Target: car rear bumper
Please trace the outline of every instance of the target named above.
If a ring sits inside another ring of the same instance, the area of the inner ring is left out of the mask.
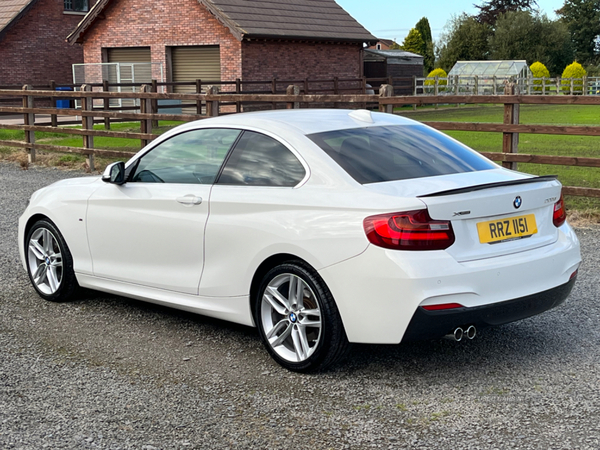
[[[536,314],[557,305],[568,295],[573,277],[581,262],[579,243],[574,231],[566,224],[560,228],[556,242],[542,247],[513,254],[467,262],[458,262],[445,251],[415,252],[386,250],[372,245],[358,256],[318,271],[330,289],[338,307],[349,341],[354,343],[397,344],[404,340],[419,338],[413,328],[406,339],[405,334],[413,321],[425,321],[430,331],[424,332],[422,338],[442,336],[452,330],[452,326],[473,324],[481,326],[505,323]],[[420,317],[419,311],[424,306],[441,305],[456,302],[466,315],[455,320],[438,313],[429,317],[430,323]],[[552,300],[553,292],[562,297],[560,301]],[[438,319],[441,325],[433,324]],[[519,314],[518,308],[525,309]]]
[[[570,281],[557,287],[538,293],[512,300],[476,307],[466,307],[449,310],[433,311],[427,311],[422,306],[417,309],[403,337],[403,342],[416,340],[437,339],[449,334],[458,327],[465,329],[472,324],[478,329],[493,326],[502,325],[536,315],[555,307],[564,302],[574,285],[576,277],[573,277]]]

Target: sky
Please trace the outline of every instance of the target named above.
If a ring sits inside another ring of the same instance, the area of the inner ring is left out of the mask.
[[[337,0],[335,1],[348,12],[376,37],[390,39],[395,39],[398,43],[402,43],[403,39],[422,17],[428,17],[434,41],[438,38],[449,19],[454,15],[458,15],[464,12],[468,14],[474,14],[478,11],[472,4],[481,5],[484,0]],[[538,8],[551,19],[556,19],[555,10],[561,8],[565,0],[537,0]]]

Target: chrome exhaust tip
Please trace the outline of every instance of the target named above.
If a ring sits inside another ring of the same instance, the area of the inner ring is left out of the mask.
[[[470,340],[474,339],[477,333],[476,328],[474,325],[470,325],[466,330],[466,337]]]
[[[444,336],[447,339],[457,341],[455,342],[460,342],[463,338],[464,332],[462,328],[461,327],[457,327],[453,332]]]

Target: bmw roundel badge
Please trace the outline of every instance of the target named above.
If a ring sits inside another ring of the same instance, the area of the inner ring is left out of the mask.
[[[513,204],[515,208],[515,209],[519,209],[521,207],[522,203],[522,198],[519,196],[517,196],[514,201]]]
[[[289,316],[289,318],[292,323],[296,323],[297,319],[297,315],[296,314],[292,312]]]

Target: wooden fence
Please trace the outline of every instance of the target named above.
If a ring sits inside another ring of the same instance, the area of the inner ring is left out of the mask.
[[[20,114],[23,118],[23,124],[0,124],[0,129],[23,130],[25,134],[25,141],[0,140],[0,146],[25,148],[28,152],[30,162],[35,162],[36,150],[44,151],[82,154],[86,156],[90,169],[94,171],[94,156],[113,158],[131,157],[131,152],[126,152],[94,148],[94,137],[105,137],[139,139],[142,147],[159,136],[152,132],[158,121],[191,121],[235,111],[247,104],[260,104],[268,108],[295,108],[317,106],[363,108],[367,105],[373,105],[381,111],[392,113],[395,107],[406,105],[453,104],[504,104],[504,123],[437,122],[423,122],[428,125],[440,130],[495,132],[504,134],[502,152],[482,152],[486,157],[501,163],[505,167],[515,169],[518,162],[543,164],[600,168],[600,158],[522,154],[518,152],[518,133],[563,135],[600,136],[600,126],[523,125],[519,123],[519,107],[523,104],[554,105],[600,105],[600,97],[588,96],[471,95],[457,96],[394,96],[392,86],[384,85],[379,88],[379,95],[365,94],[311,95],[301,94],[300,86],[288,86],[285,94],[239,94],[219,93],[218,87],[208,87],[206,94],[179,94],[150,92],[151,88],[146,86],[138,93],[108,92],[93,92],[89,86],[83,86],[81,90],[74,92],[33,90],[26,86],[21,91],[9,90],[0,90],[0,95],[22,100],[22,106],[0,106],[0,113]],[[35,132],[51,132],[83,136],[83,147],[69,147],[36,143]],[[192,114],[160,114],[156,112],[156,103],[161,99],[188,101],[195,105],[196,111]],[[93,128],[94,117],[104,120],[125,120],[140,123],[140,132],[124,132]],[[81,101],[81,109],[36,107],[35,102],[40,98],[58,100],[75,98]],[[63,116],[80,119],[81,128],[69,128],[58,126],[56,118],[44,124],[36,123],[36,115]],[[109,100],[115,98],[137,99],[140,108],[135,111],[112,110],[106,106]],[[600,198],[600,188],[564,187],[565,194]],[[102,106],[94,107],[99,100]]]

